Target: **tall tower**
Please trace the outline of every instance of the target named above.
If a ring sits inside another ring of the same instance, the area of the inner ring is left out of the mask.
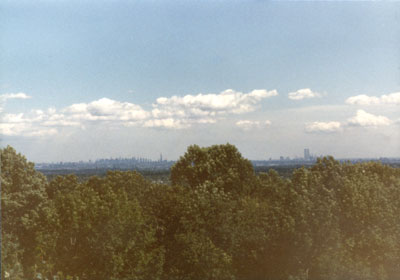
[[[309,160],[310,158],[310,152],[308,148],[305,148],[304,151],[304,158],[305,160]]]
[[[160,162],[164,161],[163,160],[162,157],[162,153],[160,153]]]

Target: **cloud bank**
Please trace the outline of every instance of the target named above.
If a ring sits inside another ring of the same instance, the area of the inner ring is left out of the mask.
[[[43,136],[56,134],[60,127],[79,127],[83,128],[89,125],[103,123],[109,126],[122,127],[136,126],[171,129],[181,129],[188,128],[195,124],[202,124],[215,123],[222,117],[233,114],[242,114],[256,110],[262,100],[279,94],[274,90],[270,91],[264,90],[254,90],[248,93],[243,93],[229,89],[217,94],[216,93],[166,97],[161,97],[157,99],[149,111],[134,103],[116,101],[108,98],[103,98],[87,103],[76,103],[60,110],[50,108],[45,111],[39,110],[32,111],[28,114],[5,114],[0,125],[0,131],[2,135],[14,136],[18,135],[25,136]],[[29,96],[22,94],[3,95],[3,99],[16,98],[29,98]]]
[[[139,127],[177,130],[190,128],[195,125],[216,123],[220,120],[233,115],[239,115],[255,111],[259,108],[262,101],[279,94],[276,90],[257,89],[246,93],[228,89],[219,93],[198,94],[157,98],[150,108],[146,109],[134,103],[117,101],[107,98],[103,98],[86,103],[76,103],[61,109],[49,108],[45,110],[33,110],[29,113],[9,114],[3,114],[0,126],[0,134],[7,136],[23,136],[34,137],[55,135],[63,129],[72,128],[84,129],[93,125],[105,125],[108,129],[126,127]],[[354,116],[343,121],[317,121],[306,123],[304,129],[306,133],[336,133],[356,127],[369,127],[376,128],[397,123],[384,116],[371,114],[359,109]],[[361,95],[351,97],[346,100],[347,104],[357,105],[400,104],[400,92],[378,97]],[[267,120],[248,120],[242,119],[235,123],[236,127],[245,131],[267,128],[272,123]],[[297,91],[289,93],[289,98],[295,100],[318,97],[321,95],[308,89],[301,89]],[[4,102],[9,99],[27,99],[32,97],[24,93],[7,93],[0,96],[0,101]]]
[[[350,129],[353,127],[370,127],[374,128],[391,125],[391,124],[396,123],[384,116],[371,114],[366,112],[363,110],[357,110],[356,114],[343,123],[337,121],[323,122],[317,122],[307,123],[304,130],[308,133],[332,133],[341,131],[345,128],[346,129]]]
[[[350,97],[345,100],[346,104],[353,105],[400,105],[400,92],[396,92],[389,94],[380,96],[380,97],[375,96],[359,95]]]

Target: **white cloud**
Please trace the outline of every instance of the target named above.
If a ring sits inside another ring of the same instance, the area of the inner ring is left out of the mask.
[[[311,133],[316,133],[320,132],[325,133],[331,133],[341,131],[342,127],[340,122],[332,121],[330,122],[314,122],[307,124],[306,125],[306,129],[305,127],[306,132]]]
[[[194,124],[215,123],[218,118],[230,114],[239,114],[254,111],[261,100],[278,94],[275,89],[271,91],[261,90],[254,90],[248,93],[243,93],[228,89],[218,94],[202,94],[181,96],[161,97],[156,100],[151,111],[146,111],[139,106],[132,103],[115,101],[107,98],[103,98],[89,103],[78,103],[67,107],[62,112],[67,120],[80,121],[109,121],[120,122],[126,126],[141,125],[145,127],[160,127],[176,129],[188,128]]]
[[[231,89],[229,89],[217,94],[212,93],[208,94],[187,95],[182,97],[177,96],[173,96],[169,98],[163,97],[157,99],[153,107],[161,112],[164,112],[170,114],[174,112],[178,112],[182,115],[187,116],[203,116],[207,115],[210,116],[233,113],[233,114],[237,114],[254,111],[256,108],[257,103],[266,98],[278,95],[276,90],[269,91],[263,90],[254,90],[249,93],[238,92]]]
[[[384,116],[379,115],[375,115],[368,113],[363,110],[357,110],[356,115],[348,119],[347,118],[347,122],[339,122],[335,121],[327,122],[317,122],[307,123],[305,127],[305,131],[309,133],[316,133],[321,132],[330,133],[342,131],[344,129],[350,129],[356,127],[374,127],[387,126],[395,123],[388,118]]]
[[[400,105],[400,92],[395,92],[397,93],[392,93],[387,95],[383,95],[379,97],[375,96],[360,95],[354,96],[347,98],[345,102],[348,104],[353,105]]]
[[[306,89],[300,89],[294,92],[290,92],[288,95],[289,99],[296,100],[300,100],[308,98],[313,98],[322,96],[319,93],[315,92],[308,88],[304,88]]]
[[[166,119],[160,119],[150,120],[146,121],[143,125],[145,127],[163,128],[174,129],[181,129],[190,127],[190,124],[186,122],[179,120],[177,120],[172,118],[168,118]]]
[[[36,137],[54,135],[58,132],[56,128],[37,127],[35,126],[30,123],[18,122],[20,123],[0,123],[0,133],[1,135],[10,136],[15,136]]]
[[[13,123],[7,123],[1,122],[0,125],[0,134],[3,135],[10,136],[19,135],[22,131],[23,133],[24,128],[23,126]]]
[[[271,125],[271,122],[268,120],[262,122],[260,121],[241,120],[236,122],[236,126],[246,131],[254,129],[259,129],[265,127],[267,127]]]
[[[89,103],[79,103],[69,106],[61,111],[64,113],[70,118],[75,120],[88,121],[130,121],[143,120],[149,117],[150,113],[141,108],[140,106],[132,103],[126,102],[121,102],[113,100],[106,98],[101,98],[101,99],[93,101]]]
[[[32,97],[26,94],[21,92],[22,93],[9,93],[1,94],[0,97],[0,113],[4,111],[4,107],[7,100],[12,99],[28,99]]]
[[[24,118],[24,114],[22,113],[18,113],[20,114],[5,114],[2,118],[2,123],[20,123],[28,121]]]
[[[168,118],[165,118],[161,119],[150,119],[146,121],[141,125],[144,127],[156,128],[177,129],[183,129],[191,127],[194,124],[211,124],[216,122],[216,120],[211,118],[186,119]]]
[[[382,95],[381,98],[380,98],[383,104],[387,104],[400,105],[400,92],[396,92],[398,93],[393,93],[386,95]]]
[[[10,99],[28,99],[32,97],[26,94],[21,92],[22,93],[11,93],[1,94],[0,96],[0,100],[4,101]]]
[[[83,114],[87,112],[87,104],[85,103],[76,103],[78,104],[73,104],[64,109],[63,112],[69,113],[72,114]]]
[[[14,114],[4,114],[2,117],[2,121],[0,127],[0,134],[8,136],[24,136],[28,137],[45,136],[53,135],[57,134],[59,127],[72,126],[83,126],[80,122],[69,120],[67,116],[57,113],[54,109],[50,108],[45,112],[41,110],[34,110],[27,114],[22,113]]]
[[[60,110],[52,108],[45,110],[35,110],[27,114],[7,114],[3,116],[0,133],[4,135],[20,135],[24,136],[47,135],[53,135],[62,127],[79,127],[83,128],[89,123],[105,123],[109,127],[122,127],[137,126],[172,129],[184,129],[196,124],[205,124],[214,123],[220,118],[229,114],[239,114],[254,111],[261,100],[278,94],[275,89],[271,91],[261,90],[254,90],[248,93],[243,93],[232,90],[226,90],[218,94],[202,94],[181,96],[173,96],[169,98],[163,97],[158,98],[154,104],[152,110],[145,110],[141,106],[127,102],[121,102],[107,98],[103,98],[87,103],[76,103]],[[29,98],[23,93],[3,95],[3,98]]]
[[[173,119],[186,124],[184,127],[197,123],[213,123],[220,117],[231,114],[240,114],[254,111],[261,100],[278,95],[276,90],[266,91],[268,90],[254,90],[248,93],[243,93],[229,89],[217,94],[213,93],[181,96],[173,96],[169,98],[163,97],[158,98],[153,105],[152,118],[156,120],[168,120]],[[150,122],[153,123],[165,123],[161,122]],[[170,122],[164,121],[169,124]]]
[[[349,119],[348,120],[348,124],[352,126],[372,127],[385,126],[390,125],[392,122],[387,117],[383,116],[378,116],[368,113],[363,110],[358,110],[355,116]]]

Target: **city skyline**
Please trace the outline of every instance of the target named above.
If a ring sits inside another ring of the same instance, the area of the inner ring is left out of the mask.
[[[52,165],[75,164],[91,164],[95,165],[110,164],[113,162],[123,163],[125,162],[129,162],[141,164],[166,163],[173,163],[180,159],[179,158],[173,159],[162,158],[162,153],[160,153],[159,158],[154,158],[133,156],[102,158],[97,158],[84,160],[74,161],[63,161],[41,162],[35,162],[36,165],[40,167]],[[286,155],[281,155],[275,158],[269,157],[266,154],[263,158],[257,159],[253,159],[249,158],[247,159],[253,162],[267,162],[288,161],[315,162],[319,158],[333,156],[328,153],[326,154],[315,154],[308,148],[304,148],[303,152],[303,156],[299,155],[294,155],[290,156]],[[356,161],[360,160],[361,161],[376,160],[393,161],[398,162],[400,161],[400,157],[377,157],[373,158],[363,157],[346,157],[342,158],[335,158],[341,161],[345,160]]]
[[[28,1],[3,1],[1,12],[0,71],[1,146],[11,145],[33,162],[85,161],[91,159],[133,156],[158,158],[161,151],[164,158],[175,160],[184,154],[189,145],[207,146],[230,143],[236,146],[245,158],[255,160],[301,155],[307,146],[314,155],[330,154],[337,158],[367,158],[400,157],[400,74],[399,70],[400,20],[398,14],[400,3],[390,2],[274,2],[252,1],[244,3],[234,1],[202,2],[155,1],[146,3],[122,1],[111,2],[79,1],[57,2],[45,1],[34,4]]]

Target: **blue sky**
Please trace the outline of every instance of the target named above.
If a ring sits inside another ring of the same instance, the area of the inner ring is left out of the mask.
[[[190,144],[209,145],[229,142],[237,145],[244,156],[253,159],[276,158],[280,156],[301,156],[303,148],[307,147],[315,154],[331,154],[337,157],[363,157],[400,156],[400,67],[400,2],[280,2],[256,1],[3,1],[0,10],[0,94],[2,105],[1,146],[10,144],[33,161],[87,160],[101,157],[142,156],[157,158],[161,151],[169,159],[179,158]]]

